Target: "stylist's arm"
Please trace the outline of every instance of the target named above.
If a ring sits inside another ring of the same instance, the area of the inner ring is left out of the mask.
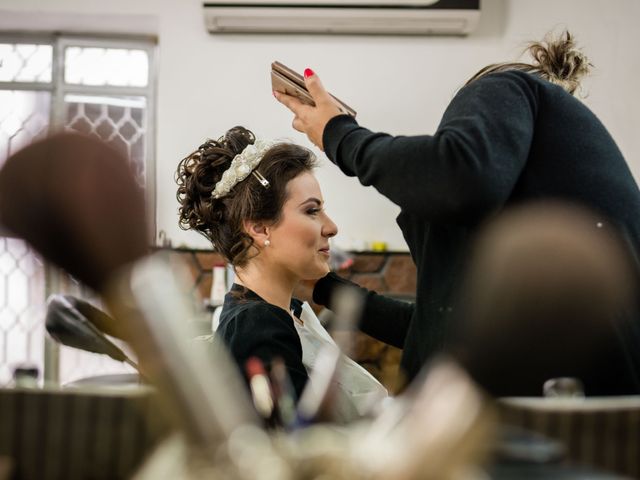
[[[324,151],[323,141],[322,140],[324,129],[330,119],[343,113],[333,99],[323,86],[319,78],[311,69],[307,68],[304,72],[305,82],[308,90],[315,102],[316,106],[311,106],[304,104],[294,97],[277,91],[273,92],[276,99],[292,111],[294,115],[294,119],[292,125],[294,129],[307,135],[311,142]]]

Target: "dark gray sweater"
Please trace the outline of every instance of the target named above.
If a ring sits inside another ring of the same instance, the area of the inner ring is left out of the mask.
[[[461,281],[465,259],[478,225],[488,217],[511,205],[542,198],[564,200],[591,208],[622,230],[636,256],[640,245],[640,191],[620,151],[602,123],[584,104],[559,87],[532,75],[515,70],[486,76],[461,89],[449,105],[434,135],[404,137],[372,132],[359,126],[354,118],[344,115],[333,118],[324,129],[323,139],[326,155],[347,175],[357,177],[364,186],[372,186],[402,209],[397,221],[408,245],[418,273],[415,309],[391,304],[375,295],[363,330],[384,341],[403,346],[402,368],[411,380],[431,355],[447,344],[447,326],[455,306],[454,297]],[[333,275],[318,283],[314,294],[317,302],[328,304],[331,291],[339,280]],[[640,350],[640,346],[631,342],[631,347]],[[638,338],[626,338],[634,343]]]

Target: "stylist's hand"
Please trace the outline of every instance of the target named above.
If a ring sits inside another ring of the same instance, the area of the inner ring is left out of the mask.
[[[316,106],[311,106],[304,104],[295,97],[279,92],[273,92],[277,100],[291,110],[294,115],[294,119],[292,123],[293,128],[307,135],[311,142],[324,151],[322,138],[325,127],[330,119],[343,113],[329,93],[324,88],[319,78],[311,69],[307,68],[304,73],[306,87],[314,100]]]

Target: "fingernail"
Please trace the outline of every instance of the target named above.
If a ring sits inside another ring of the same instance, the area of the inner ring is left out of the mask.
[[[278,96],[278,92],[274,90],[272,92],[273,95],[277,100]]]
[[[307,78],[308,78],[314,75],[314,71],[312,69],[308,68],[307,67],[304,71],[304,77]]]

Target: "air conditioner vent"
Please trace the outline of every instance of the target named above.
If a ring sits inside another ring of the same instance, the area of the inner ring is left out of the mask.
[[[479,0],[463,0],[417,1],[405,0],[392,4],[387,0],[383,2],[372,0],[348,0],[344,2],[311,2],[307,0],[259,1],[253,0],[249,2],[229,1],[222,3],[204,3],[204,10],[207,29],[212,33],[296,33],[351,34],[461,35],[470,33],[476,27],[479,17]]]

